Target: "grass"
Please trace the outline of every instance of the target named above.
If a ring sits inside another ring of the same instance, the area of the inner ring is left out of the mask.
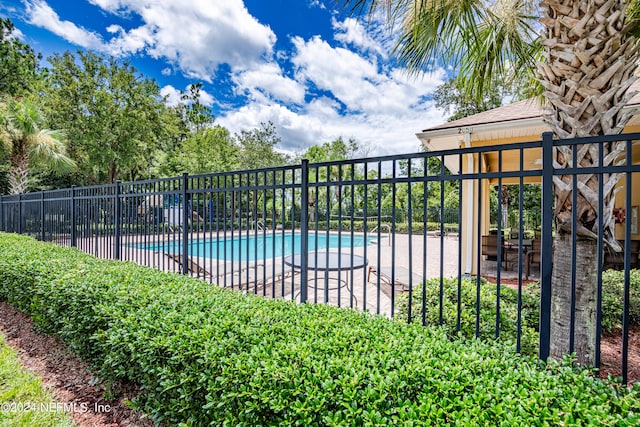
[[[57,404],[49,392],[44,389],[41,379],[36,375],[25,370],[21,365],[14,350],[6,345],[4,335],[0,334],[0,425],[7,426],[52,427],[75,426],[68,414],[64,412],[63,407]]]

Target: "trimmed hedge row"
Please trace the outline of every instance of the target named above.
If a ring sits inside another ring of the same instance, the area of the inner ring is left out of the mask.
[[[395,322],[378,316],[328,306],[269,300],[213,287],[203,282],[126,263],[99,260],[73,249],[57,247],[20,236],[0,234],[0,296],[30,314],[44,331],[59,334],[73,350],[91,362],[104,381],[126,380],[138,383],[143,391],[134,404],[158,421],[170,425],[439,425],[564,425],[569,424],[636,425],[640,422],[640,387],[630,390],[595,379],[587,370],[574,370],[568,362],[544,367],[533,358],[515,355],[504,344],[489,345],[476,340],[450,340],[442,330]]]
[[[341,221],[335,220],[329,221],[329,230],[336,231],[340,229],[343,231],[350,231],[353,227],[353,231],[360,232],[364,232],[364,221],[352,221],[346,218]],[[407,234],[409,230],[409,224],[405,222],[397,222],[395,225],[395,232]],[[425,226],[423,222],[412,222],[412,233],[423,234]],[[439,222],[427,222],[427,231],[437,231],[441,230]],[[327,221],[319,221],[316,227],[320,230],[327,230]],[[369,222],[366,227],[369,231],[378,226],[378,222]],[[315,222],[309,222],[309,230],[315,230],[316,226]],[[386,235],[387,231],[386,227],[381,227],[381,235]],[[389,222],[381,221],[381,224],[385,224],[391,227],[393,223]],[[457,227],[457,224],[444,224],[448,227]],[[372,233],[377,234],[377,230]]]
[[[624,271],[614,270],[606,270],[602,276],[602,287],[603,291],[602,298],[602,308],[603,312],[602,321],[603,331],[610,332],[622,327],[622,321],[624,306]],[[629,276],[630,280],[629,293],[629,320],[632,325],[640,325],[640,269],[630,270]]]
[[[478,286],[477,279],[463,278],[460,282],[455,278],[447,278],[442,281],[442,327],[451,338],[461,335],[468,338],[474,337],[476,333],[476,305]],[[523,287],[521,302],[522,306],[520,322],[521,352],[531,355],[537,355],[539,338],[538,330],[539,318],[539,287],[534,285]],[[440,302],[441,288],[439,279],[431,279],[415,288],[411,296],[411,318],[413,322],[428,325],[440,325]],[[481,278],[479,287],[480,305],[479,337],[483,339],[495,340],[498,291],[497,286]],[[500,289],[500,339],[506,342],[515,343],[518,332],[518,290],[503,286]],[[398,299],[396,319],[407,322],[409,315],[409,293],[403,293]],[[458,332],[458,296],[460,296],[460,329]]]
[[[439,279],[429,279],[422,285],[416,286],[411,296],[411,321],[430,325],[442,325],[448,336],[454,337],[460,334],[466,337],[474,337],[476,332],[476,305],[478,285],[476,278],[463,278],[460,282],[455,278],[447,278],[442,281],[442,323],[440,317],[440,300],[441,288]],[[602,330],[604,334],[612,333],[621,328],[624,305],[624,271],[609,270],[603,272],[602,301]],[[540,296],[539,282],[523,286],[521,298],[521,352],[535,356],[538,351],[539,306]],[[515,342],[518,330],[518,290],[503,285],[500,289],[500,340]],[[479,337],[485,339],[494,339],[498,294],[496,285],[480,278],[480,312]],[[631,326],[640,326],[640,270],[630,270],[629,310]],[[407,321],[409,316],[409,293],[403,293],[398,298],[396,318],[402,321]],[[458,331],[458,296],[460,296],[460,331]]]

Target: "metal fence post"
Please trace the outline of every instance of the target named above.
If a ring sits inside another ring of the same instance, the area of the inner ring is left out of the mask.
[[[550,340],[552,271],[553,247],[553,205],[554,201],[553,180],[553,133],[545,131],[542,135],[542,236],[540,259],[541,263],[540,270],[541,271],[540,278],[541,288],[540,295],[540,322],[539,357],[543,360],[547,361],[550,351]]]
[[[18,194],[18,227],[17,232],[18,234],[22,234],[22,224],[23,218],[22,199],[22,194]]]
[[[7,231],[5,230],[4,215],[4,205],[3,196],[4,195],[0,194],[0,231]]]
[[[41,191],[41,201],[40,205],[41,213],[41,240],[45,242],[45,214],[44,191],[45,190]]]
[[[120,203],[121,181],[116,179],[115,186],[115,196],[114,219],[114,229],[115,251],[115,259],[120,261],[121,257],[121,212]]]
[[[308,159],[302,159],[301,180],[301,252],[301,274],[300,303],[306,303],[308,298],[308,291],[307,287],[308,281],[308,187],[309,189],[308,182],[309,179],[308,174]]]
[[[182,241],[183,245],[182,256],[182,274],[187,275],[189,274],[189,255],[188,251],[189,247],[188,236],[188,221],[189,217],[188,206],[188,173],[184,171],[182,179],[182,194],[183,206],[182,229]]]
[[[77,247],[76,224],[76,219],[75,188],[74,184],[71,188],[71,227],[70,231],[71,237],[71,247]]]

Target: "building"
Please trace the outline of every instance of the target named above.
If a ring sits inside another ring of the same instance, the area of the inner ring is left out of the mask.
[[[434,151],[469,147],[494,146],[539,140],[542,133],[551,130],[542,118],[543,109],[540,100],[528,99],[423,130],[416,135],[427,150]],[[464,232],[462,236],[463,266],[464,273],[477,274],[477,252],[479,236],[489,233],[489,202],[482,203],[482,218],[485,218],[478,231],[478,203],[478,183],[473,180],[463,180],[463,192],[462,221]],[[520,170],[520,153],[515,150],[511,152],[504,152],[500,160],[497,152],[485,155],[481,160],[478,155],[465,155],[462,163],[463,173],[478,172],[481,164],[483,171],[499,171]],[[626,133],[640,132],[640,115],[635,113],[640,110],[640,92],[632,98],[625,109],[634,115],[623,131]],[[541,169],[541,150],[525,150],[522,158],[524,169]],[[632,206],[640,206],[640,174],[634,174],[632,184]],[[460,173],[459,160],[457,156],[445,157],[445,164],[452,173]],[[497,184],[497,179],[491,180],[486,179],[481,182],[483,199],[490,194],[489,187]],[[635,146],[633,153],[633,164],[640,164],[640,147]],[[624,207],[624,192],[619,192],[616,199],[615,207]],[[517,184],[520,179],[503,178],[502,184]],[[616,229],[616,238],[623,239],[623,227],[619,224]],[[524,183],[533,183],[540,182],[539,177],[528,177]],[[632,240],[640,240],[640,233],[632,234]],[[640,91],[640,83],[635,84]]]

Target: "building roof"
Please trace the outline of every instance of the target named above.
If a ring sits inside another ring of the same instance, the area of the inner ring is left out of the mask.
[[[507,105],[439,125],[425,129],[421,132],[441,131],[447,129],[456,129],[465,128],[475,126],[488,125],[494,123],[500,123],[504,124],[517,121],[531,119],[542,119],[543,108],[540,101],[535,99],[528,99]],[[640,79],[630,89],[639,91],[627,104],[627,108],[636,107],[640,107]]]
[[[495,144],[514,142],[530,141],[540,137],[542,133],[551,130],[548,124],[544,122],[542,117],[543,109],[541,102],[535,99],[528,99],[469,116],[426,129],[416,135],[423,145],[431,151],[446,150],[463,146]],[[636,81],[631,89],[639,92],[624,106],[625,110],[640,110],[640,81]],[[628,123],[625,132],[640,128],[640,114],[635,114]],[[445,164],[451,170],[458,170],[458,160],[453,156],[445,159]]]
[[[539,100],[532,99],[527,99],[472,115],[453,121],[422,130],[425,132],[453,128],[460,128],[477,125],[502,122],[541,117],[542,113],[542,107]]]

